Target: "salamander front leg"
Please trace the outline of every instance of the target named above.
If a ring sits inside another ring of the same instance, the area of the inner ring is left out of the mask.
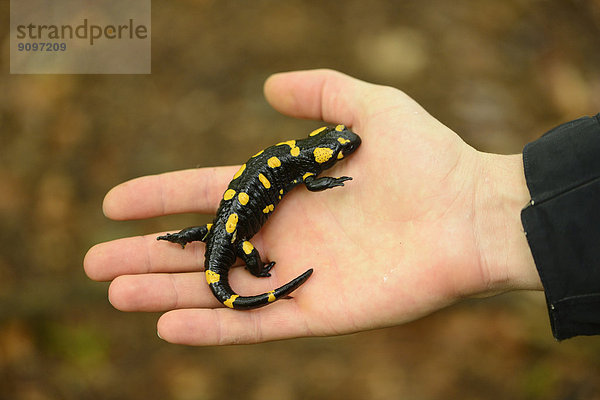
[[[353,179],[351,177],[343,176],[339,178],[327,177],[321,177],[317,178],[313,175],[305,177],[304,182],[307,189],[314,192],[328,189],[339,186],[344,186],[343,182]]]
[[[259,253],[249,241],[244,241],[238,243],[236,250],[237,255],[243,260],[246,265],[246,267],[254,276],[261,277],[269,277],[270,275],[269,271],[276,263],[273,261],[267,264],[263,263],[260,257]]]
[[[213,224],[207,224],[202,226],[189,227],[184,229],[177,233],[172,234],[168,233],[165,235],[157,237],[157,240],[165,240],[174,243],[180,244],[184,248],[187,243],[194,241],[205,241],[210,230]]]

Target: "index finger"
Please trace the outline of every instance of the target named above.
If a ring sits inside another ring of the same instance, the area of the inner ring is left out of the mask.
[[[106,216],[114,220],[141,219],[170,214],[193,212],[204,213],[215,213],[221,197],[233,175],[239,167],[234,166],[191,169],[136,178],[118,185],[109,191],[103,201],[103,211]]]

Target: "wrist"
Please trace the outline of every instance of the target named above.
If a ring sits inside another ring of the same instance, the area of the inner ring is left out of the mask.
[[[481,153],[482,161],[482,174],[476,187],[475,208],[475,230],[478,246],[480,264],[485,281],[484,294],[492,294],[505,291],[522,289],[533,290],[542,290],[542,285],[527,240],[520,218],[521,211],[531,199],[526,183],[523,166],[522,155],[501,155]]]

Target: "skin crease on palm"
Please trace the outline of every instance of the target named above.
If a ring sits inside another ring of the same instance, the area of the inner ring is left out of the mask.
[[[231,271],[230,284],[241,295],[259,294],[279,286],[311,267],[316,271],[290,298],[253,311],[229,310],[216,301],[208,288],[202,271],[204,243],[191,243],[183,250],[177,245],[155,241],[157,234],[115,240],[92,247],[83,262],[89,278],[111,282],[108,298],[116,308],[126,311],[165,311],[158,322],[158,334],[169,342],[193,345],[252,343],[293,337],[335,335],[401,324],[421,317],[467,297],[483,297],[515,289],[541,290],[541,284],[520,221],[520,210],[529,202],[521,155],[497,155],[477,152],[398,89],[369,84],[328,69],[275,74],[265,82],[265,97],[274,108],[289,116],[346,125],[362,137],[362,146],[324,175],[354,177],[344,187],[313,194],[301,186],[286,196],[268,222],[252,240],[264,260],[277,261],[270,278],[254,278],[238,263]],[[113,188],[103,201],[106,216],[117,220],[147,218],[160,215],[187,212],[214,214],[224,191],[238,166],[180,171],[135,179]],[[260,149],[249,149],[249,155]]]

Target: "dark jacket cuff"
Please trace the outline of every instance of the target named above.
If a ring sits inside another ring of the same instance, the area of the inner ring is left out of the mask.
[[[581,118],[556,127],[537,140],[526,145],[523,152],[525,175],[531,198],[530,204],[522,210],[521,219],[545,292],[553,334],[559,340],[578,335],[591,335],[600,334],[600,113],[594,117]]]

